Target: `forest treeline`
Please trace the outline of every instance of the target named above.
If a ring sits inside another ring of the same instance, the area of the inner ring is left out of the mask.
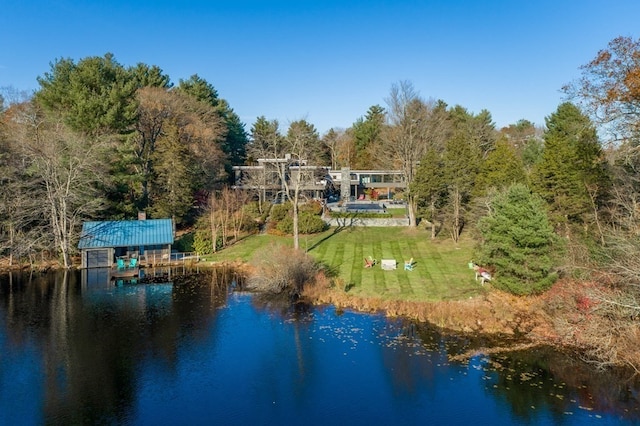
[[[580,77],[563,88],[566,98],[540,127],[524,119],[498,130],[487,109],[474,114],[461,105],[450,106],[443,100],[423,98],[408,80],[394,83],[383,105],[373,105],[347,129],[332,129],[320,136],[314,125],[303,119],[288,123],[286,129],[265,116],[257,117],[249,130],[210,82],[196,75],[174,84],[158,65],[139,64],[125,68],[110,54],[78,60],[58,59],[38,78],[39,90],[25,95],[4,87],[0,120],[0,252],[11,262],[51,255],[70,268],[82,220],[134,219],[140,211],[151,217],[172,217],[179,226],[189,226],[204,220],[213,223],[216,209],[231,208],[230,196],[222,193],[233,181],[232,166],[252,163],[258,158],[276,158],[288,153],[298,159],[337,169],[348,166],[354,169],[401,169],[409,186],[402,197],[407,201],[411,226],[429,222],[433,238],[444,233],[457,241],[463,231],[472,233],[480,242],[477,261],[490,268],[512,292],[525,294],[543,291],[559,276],[599,274],[625,288],[617,302],[632,316],[638,316],[637,288],[640,283],[638,225],[640,186],[638,181],[640,118],[640,41],[625,37],[612,40],[591,62],[582,66]],[[228,220],[222,232],[241,229],[237,221]],[[250,203],[235,198],[233,210],[240,210]],[[220,229],[210,225],[212,236]]]

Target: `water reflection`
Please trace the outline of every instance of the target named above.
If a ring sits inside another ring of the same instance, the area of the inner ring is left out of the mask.
[[[2,312],[2,357],[41,356],[40,360],[32,359],[43,383],[32,377],[26,388],[44,390],[44,407],[41,419],[54,423],[92,424],[102,422],[119,422],[126,420],[133,407],[136,394],[138,364],[148,356],[162,360],[169,369],[175,365],[178,346],[185,340],[197,340],[209,330],[215,330],[216,308],[226,303],[227,283],[236,279],[232,271],[210,270],[196,275],[174,276],[174,282],[142,285],[95,280],[80,280],[80,274],[66,271],[49,274],[9,275],[0,283],[0,304]],[[0,424],[21,423],[27,418],[33,418],[32,408],[24,406],[14,418],[3,419],[0,413]],[[0,390],[8,390],[22,372],[2,370]],[[9,396],[2,393],[2,405],[6,404]]]
[[[391,321],[381,316],[339,312],[330,307],[318,307],[232,292],[242,288],[242,280],[232,270],[158,271],[144,283],[102,281],[100,277],[75,272],[27,275],[16,274],[0,277],[0,424],[151,424],[155,423],[210,424],[213,419],[224,424],[321,424],[332,423],[369,424],[446,424],[475,422],[557,424],[583,424],[590,421],[606,424],[640,421],[638,383],[629,380],[628,372],[618,371],[601,374],[574,359],[546,348],[512,353],[500,356],[475,356],[467,362],[450,362],[451,357],[492,343],[484,336],[445,336],[435,328],[399,319]]]

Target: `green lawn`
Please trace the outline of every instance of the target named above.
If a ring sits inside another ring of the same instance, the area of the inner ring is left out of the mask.
[[[396,227],[381,228],[375,227],[355,227],[338,230],[334,228],[322,234],[300,237],[300,246],[325,265],[338,277],[343,281],[350,294],[361,296],[420,301],[462,299],[480,294],[484,291],[475,280],[473,272],[468,267],[468,263],[471,259],[473,242],[465,239],[456,244],[449,239],[431,240],[427,231]],[[292,245],[292,237],[278,237],[267,235],[256,235],[247,238],[238,244],[228,248],[213,256],[213,260],[250,260],[256,250],[266,245],[274,245],[275,250],[279,244]],[[382,270],[379,263],[381,259],[396,259],[398,269],[389,271]],[[377,260],[378,264],[372,268],[365,268],[364,258],[370,256]],[[412,258],[415,262],[413,271],[404,271],[404,261]]]

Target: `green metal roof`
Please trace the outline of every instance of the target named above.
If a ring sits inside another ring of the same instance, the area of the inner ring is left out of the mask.
[[[81,249],[115,247],[129,247],[174,244],[172,219],[152,219],[148,220],[114,221],[95,221],[83,223],[83,227],[78,246]]]

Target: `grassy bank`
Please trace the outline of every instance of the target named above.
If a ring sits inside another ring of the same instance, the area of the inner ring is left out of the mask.
[[[334,228],[324,233],[311,236],[301,236],[299,245],[326,266],[341,287],[345,288],[353,296],[382,298],[392,300],[421,301],[453,300],[466,299],[484,293],[484,289],[475,281],[473,272],[469,270],[467,265],[472,255],[472,240],[463,240],[456,244],[449,239],[431,240],[425,231],[394,227],[385,228],[363,227],[338,229]],[[279,245],[292,245],[292,238],[267,235],[255,235],[209,258],[214,261],[251,261],[254,253],[266,246],[272,246],[275,251]],[[388,271],[382,270],[379,263],[381,259],[395,259],[398,265],[396,270]],[[370,256],[377,260],[379,264],[372,268],[365,268],[364,258]],[[411,258],[415,261],[413,271],[404,271],[404,261]]]

